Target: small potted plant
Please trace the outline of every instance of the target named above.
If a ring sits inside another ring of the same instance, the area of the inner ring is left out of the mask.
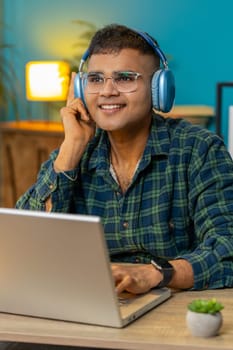
[[[187,325],[193,336],[210,337],[216,335],[221,327],[223,321],[222,316],[221,310],[224,308],[223,305],[214,298],[208,300],[202,299],[197,299],[192,301],[188,306],[188,310],[186,315],[186,319]]]

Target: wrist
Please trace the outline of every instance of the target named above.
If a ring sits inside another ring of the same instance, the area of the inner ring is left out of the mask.
[[[61,164],[57,165],[56,162],[56,160],[53,164],[53,168],[56,173],[68,172],[71,171],[75,170],[75,167],[67,166],[66,166],[62,164],[60,165]]]
[[[54,162],[53,166],[54,170],[57,174],[62,174],[69,180],[73,182],[75,182],[77,180],[78,176],[78,170],[76,169],[67,170],[63,170],[57,167],[57,164],[56,166]]]
[[[150,276],[150,288],[156,288],[159,283],[163,280],[163,275],[160,270],[155,269],[155,267],[151,264],[146,264],[147,268],[148,267],[151,278]]]
[[[82,146],[78,146],[73,143],[69,144],[64,141],[61,146],[58,154],[57,157],[54,162],[54,169],[56,172],[67,171],[71,171],[75,169],[78,165],[83,154],[85,150]]]
[[[157,288],[161,288],[165,287],[169,284],[172,279],[174,273],[174,269],[172,265],[170,264],[168,260],[161,258],[156,258],[153,260],[151,260],[151,265],[160,273],[162,277],[160,282],[156,285]]]

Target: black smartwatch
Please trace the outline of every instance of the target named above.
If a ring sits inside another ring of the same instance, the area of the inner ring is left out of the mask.
[[[154,268],[162,273],[163,277],[162,281],[155,287],[158,288],[162,288],[167,286],[171,280],[173,275],[174,269],[172,265],[166,259],[158,257],[159,258],[153,258],[155,259],[151,260],[151,264],[152,264]]]

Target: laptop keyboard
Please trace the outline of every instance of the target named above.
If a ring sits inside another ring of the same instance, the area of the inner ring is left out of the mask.
[[[128,305],[136,299],[140,298],[140,295],[133,294],[128,292],[122,292],[118,297],[118,302],[120,306],[124,305]]]

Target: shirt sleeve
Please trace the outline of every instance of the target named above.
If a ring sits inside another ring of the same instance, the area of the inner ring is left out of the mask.
[[[62,173],[56,173],[53,167],[53,163],[56,158],[58,152],[57,150],[51,153],[49,160],[42,164],[41,168],[38,175],[36,183],[31,186],[18,200],[16,204],[16,208],[23,209],[45,211],[45,204],[47,199],[51,196],[52,204],[52,211],[65,212],[71,212],[70,208],[72,207],[72,196],[73,188],[78,180],[72,181],[68,178],[77,178],[78,168],[66,172],[67,176]]]
[[[233,287],[233,162],[221,139],[217,137],[210,136],[209,139],[203,141],[195,146],[195,151],[189,166],[190,190],[189,195],[190,211],[193,215],[195,232],[198,242],[197,248],[189,254],[182,255],[181,257],[189,261],[192,265],[194,273],[194,289],[203,289],[207,288],[212,289],[216,288]]]

